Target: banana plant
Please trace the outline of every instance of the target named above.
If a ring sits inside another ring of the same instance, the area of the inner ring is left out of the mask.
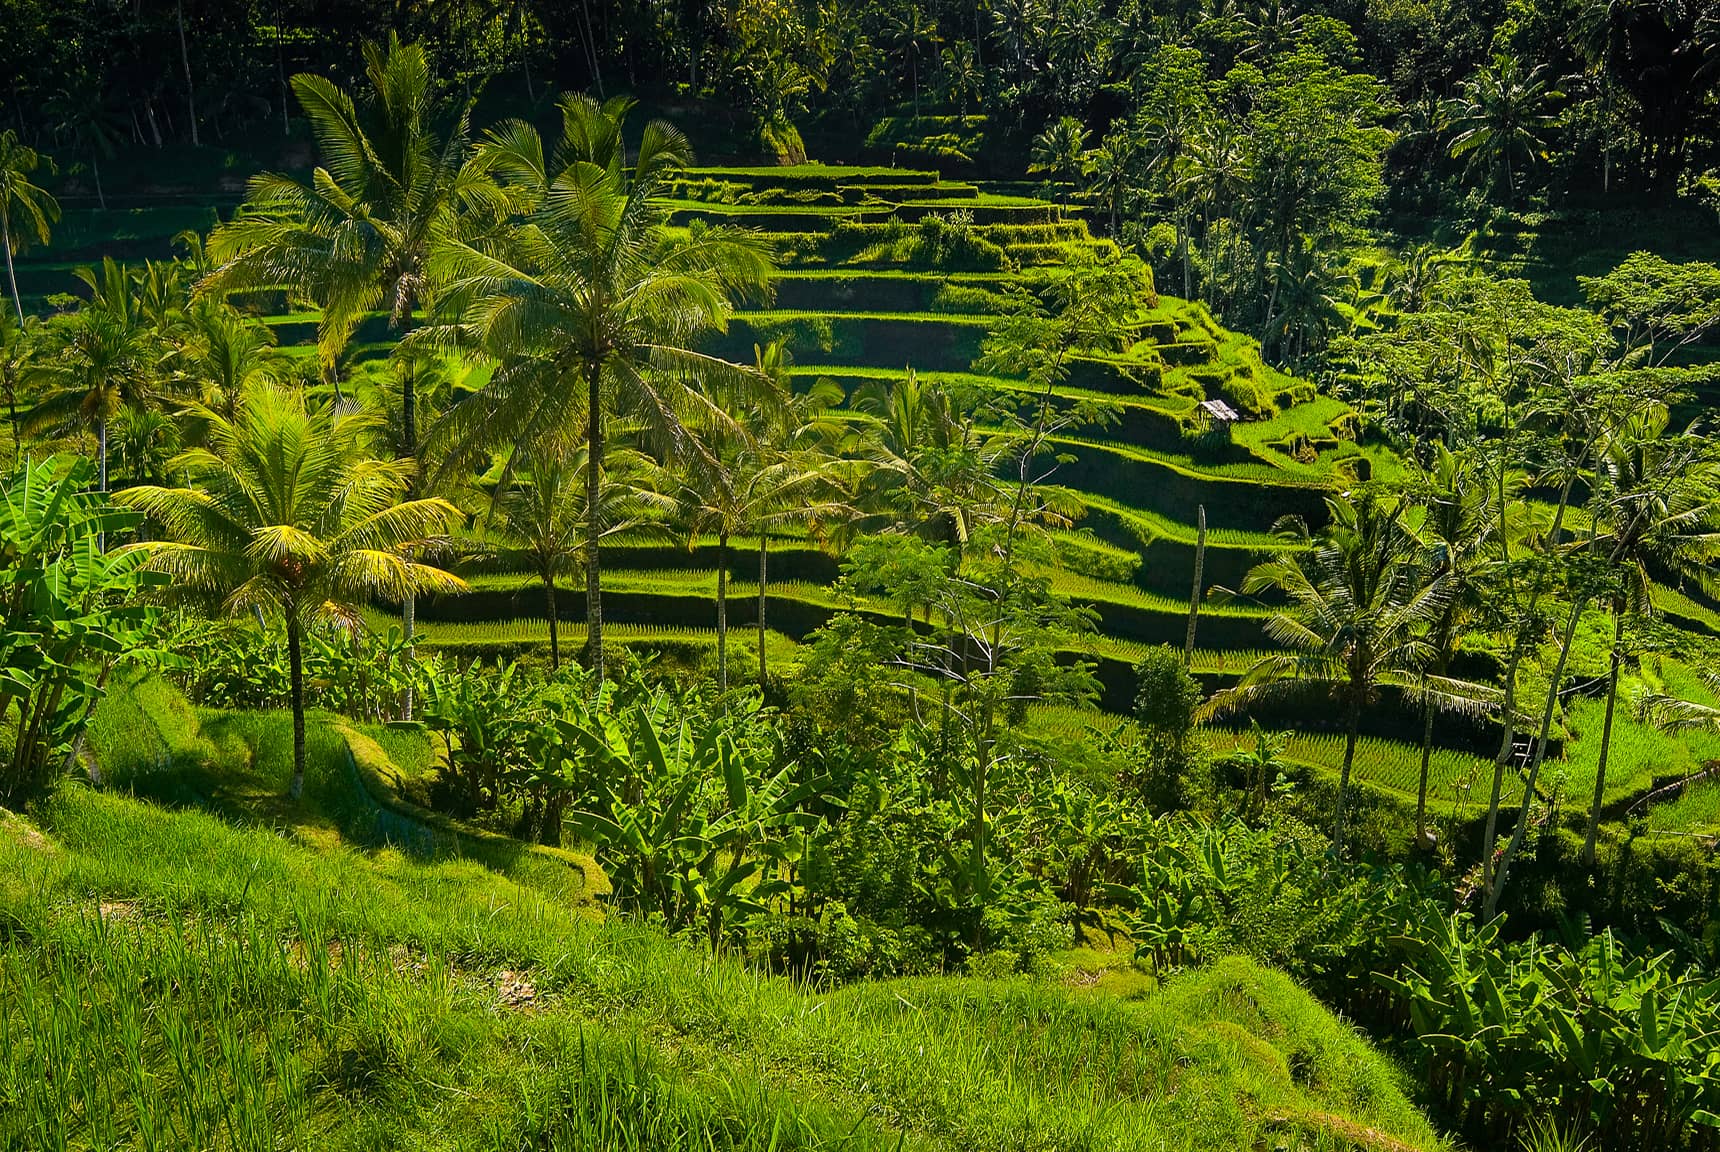
[[[1375,975],[1398,999],[1424,1070],[1430,1098],[1473,1142],[1496,1147],[1541,1114],[1580,1119],[1601,1147],[1664,1149],[1713,1146],[1711,1129],[1720,1124],[1720,981],[1674,967],[1670,955],[1631,955],[1607,932],[1574,951],[1535,938],[1511,943],[1500,938],[1497,922],[1478,927],[1465,917],[1443,917],[1418,925],[1397,940],[1402,960],[1396,972]]]
[[[121,662],[147,656],[146,640],[157,615],[140,600],[165,581],[144,571],[140,555],[106,552],[103,537],[135,527],[141,517],[108,504],[105,494],[92,491],[93,466],[84,459],[52,457],[39,462],[26,460],[0,485],[0,729],[10,736],[11,750],[0,753],[0,804],[14,806],[35,796],[62,765],[74,760],[84,728],[113,668]]]
[[[794,762],[774,747],[721,718],[670,710],[661,695],[617,713],[597,714],[584,724],[561,719],[555,723],[569,770],[597,781],[595,804],[568,817],[579,834],[598,847],[621,905],[661,921],[673,932],[702,923],[713,945],[721,945],[726,930],[791,892],[792,862],[806,852],[807,838],[825,823],[807,807],[830,804],[827,776],[797,781]]]

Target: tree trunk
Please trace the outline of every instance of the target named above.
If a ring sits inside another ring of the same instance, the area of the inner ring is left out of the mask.
[[[0,204],[0,246],[4,246],[9,284],[20,328],[24,326],[24,316],[16,280],[11,238],[8,206]]]
[[[1191,665],[1195,645],[1198,614],[1203,588],[1204,555],[1206,546],[1206,518],[1203,504],[1197,506],[1197,543],[1194,564],[1194,570],[1185,640],[1184,664],[1186,668]]]
[[[1270,337],[1275,317],[1276,305],[1282,274],[1281,270],[1274,274],[1272,286],[1268,298],[1264,322],[1262,326],[1261,336],[1262,356],[1267,355],[1269,350],[1268,341]]]
[[[99,168],[99,154],[93,154],[91,164],[92,175],[98,198],[99,209],[105,212],[107,208],[104,191]]]
[[[1573,639],[1585,602],[1580,596],[1573,604],[1560,645],[1559,654],[1547,692],[1540,729],[1524,783],[1523,799],[1518,818],[1511,837],[1502,853],[1484,906],[1483,921],[1490,921],[1494,917],[1507,880],[1508,869],[1520,848],[1530,817],[1538,771],[1544,758],[1553,715],[1558,702],[1560,686]]]
[[[758,615],[757,624],[759,685],[761,694],[765,691],[767,682],[767,659],[766,648],[767,570],[768,536],[761,531],[758,562]]]
[[[1188,212],[1179,208],[1178,217],[1178,230],[1182,276],[1183,297],[1186,301],[1191,295],[1190,240],[1188,224]]]
[[[275,11],[275,40],[278,80],[280,87],[283,137],[290,137],[290,127],[289,110],[290,102],[288,85],[284,66],[283,35],[283,26],[280,0],[276,0]]]
[[[594,84],[600,100],[605,98],[604,86],[600,68],[595,32],[591,17],[589,0],[581,0],[581,9],[585,31],[584,39]]]
[[[546,592],[546,605],[551,653],[552,672],[559,670],[559,651],[557,593],[553,571],[547,571],[544,576]]]
[[[1513,753],[1515,737],[1516,675],[1527,641],[1520,624],[1504,674],[1504,689],[1501,712],[1502,722],[1502,742],[1497,755],[1481,854],[1482,890],[1490,894],[1494,886],[1493,857],[1504,770]],[[1574,468],[1564,481],[1548,538],[1555,543],[1559,540],[1576,473]],[[1497,491],[1501,516],[1506,510],[1506,471],[1502,466],[1497,473]],[[1532,617],[1542,591],[1542,580],[1538,577],[1531,589],[1525,619]],[[1588,450],[1586,445],[1577,462],[1578,469],[1587,458]]]
[[[108,418],[103,416],[98,419],[97,429],[98,441],[98,491],[105,496],[109,490]],[[105,532],[98,532],[98,551],[105,553]]]
[[[1612,650],[1610,656],[1607,699],[1593,797],[1582,857],[1584,865],[1590,867],[1594,865],[1600,814],[1603,800],[1607,766],[1612,732],[1621,659],[1622,636],[1624,625],[1623,605],[1615,604],[1615,624]]]
[[[409,456],[416,460],[417,451],[414,370],[410,357],[402,360],[402,413],[403,441]],[[415,646],[416,602],[415,592],[408,590],[403,598],[403,628],[407,664],[413,663]],[[411,331],[413,300],[409,292],[404,299],[404,310],[396,327],[403,337]],[[415,703],[412,682],[408,677],[403,706],[403,719],[412,720]],[[416,486],[409,478],[407,496],[412,495]]]
[[[417,454],[415,374],[411,359],[406,359],[402,366],[402,435],[407,454],[415,459]],[[410,332],[411,326],[410,310],[400,327],[402,336]]]
[[[1361,710],[1361,695],[1359,690],[1352,686],[1346,725],[1346,740],[1335,807],[1334,842],[1336,850],[1341,857],[1345,851],[1346,821],[1346,805],[1356,746],[1358,741]]]
[[[1416,851],[1424,850],[1427,845],[1426,812],[1429,783],[1434,714],[1433,701],[1427,698],[1424,702],[1424,725],[1418,786],[1416,825]]]
[[[983,909],[989,893],[986,858],[987,848],[987,831],[986,810],[989,757],[989,704],[982,711],[980,731],[976,733],[976,756],[973,775],[973,791],[972,795],[974,827],[972,833],[971,883],[981,912],[976,918],[974,933],[974,950],[979,952],[983,943]]]
[[[727,694],[727,671],[726,650],[727,620],[728,534],[725,529],[718,534],[717,571],[717,653],[719,694]]]
[[[293,727],[293,773],[289,791],[290,797],[296,801],[302,797],[304,787],[306,754],[305,709],[300,627],[295,606],[289,604],[286,623],[290,679],[290,692]]]
[[[21,436],[20,419],[17,406],[16,388],[8,388],[7,394],[9,417],[14,449],[13,466],[15,469],[21,456]]]
[[[189,60],[183,9],[183,0],[177,0],[176,5],[176,13],[183,68],[187,86],[188,117],[190,125],[191,139],[194,146],[200,145],[194,86]]]
[[[586,485],[586,602],[588,659],[600,685],[605,675],[603,652],[599,546],[600,524],[600,473],[603,436],[601,405],[601,366],[593,365],[588,370],[588,398]]]

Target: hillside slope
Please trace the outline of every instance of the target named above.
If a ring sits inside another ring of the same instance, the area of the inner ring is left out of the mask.
[[[1054,984],[952,977],[860,985],[829,992],[759,973],[638,924],[596,917],[582,894],[555,890],[495,859],[413,856],[348,840],[330,803],[347,786],[336,729],[324,723],[305,805],[265,795],[274,778],[265,754],[220,803],[227,816],[69,784],[32,818],[0,813],[0,1144],[7,1147],[626,1148],[1119,1148],[1210,1149],[1431,1149],[1441,1144],[1404,1096],[1389,1064],[1286,977],[1240,960],[1184,975],[1134,1002]],[[194,739],[219,745],[223,728],[259,726],[259,717],[206,713]],[[175,763],[156,761],[141,782],[161,795],[173,792]],[[208,778],[180,782],[187,797],[208,786]]]

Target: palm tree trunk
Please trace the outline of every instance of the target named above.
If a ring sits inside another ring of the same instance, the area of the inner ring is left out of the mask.
[[[1193,579],[1185,641],[1184,664],[1185,668],[1191,664],[1195,645],[1198,614],[1203,588],[1204,555],[1206,547],[1206,519],[1203,503],[1197,506],[1197,539]]]
[[[546,571],[544,576],[546,592],[546,605],[548,620],[552,667],[552,672],[559,670],[559,652],[557,594],[553,571]]]
[[[99,168],[99,153],[92,155],[91,167],[94,184],[97,192],[99,209],[104,212],[107,210],[104,191]]]
[[[183,8],[183,0],[176,0],[176,11],[179,43],[181,50],[182,64],[187,86],[188,117],[190,125],[192,143],[195,147],[200,144],[194,86],[189,60]]]
[[[277,76],[280,87],[283,137],[290,137],[289,103],[288,86],[284,67],[283,36],[283,24],[280,0],[275,1],[275,43],[277,62]]]
[[[1346,829],[1346,805],[1356,746],[1358,741],[1362,699],[1360,691],[1352,686],[1346,724],[1346,741],[1335,808],[1334,845],[1340,856],[1344,854]]]
[[[1539,733],[1524,784],[1523,798],[1518,818],[1510,839],[1501,855],[1484,907],[1483,921],[1490,921],[1494,917],[1507,880],[1508,869],[1520,848],[1530,817],[1539,769],[1544,758],[1553,715],[1560,695],[1560,687],[1575,631],[1586,601],[1580,596],[1572,605],[1560,646],[1558,658],[1549,684]]]
[[[8,402],[9,416],[14,451],[13,464],[15,468],[21,455],[21,436],[20,419],[17,406],[16,389],[8,389],[7,398]]]
[[[604,677],[599,545],[600,525],[600,469],[603,438],[601,404],[601,366],[593,365],[588,370],[587,458],[585,463],[586,501],[586,602],[588,659],[600,685]]]
[[[1268,298],[1266,311],[1260,337],[1263,355],[1268,354],[1269,342],[1275,317],[1276,305],[1282,275],[1281,271],[1274,274],[1271,288]]]
[[[1496,756],[1492,786],[1481,854],[1482,890],[1491,894],[1494,884],[1493,857],[1504,770],[1514,750],[1516,713],[1516,676],[1527,641],[1520,625],[1503,677],[1504,690],[1501,705],[1502,736],[1500,750]],[[1551,541],[1559,540],[1576,473],[1574,469],[1565,477],[1549,534]],[[1506,471],[1502,466],[1496,474],[1500,516],[1506,508]],[[1526,617],[1532,616],[1542,591],[1542,582],[1538,577],[1530,592]],[[1586,446],[1578,461],[1579,469],[1588,455]]]
[[[0,205],[0,246],[4,247],[9,284],[20,328],[25,324],[16,280],[12,246],[10,238],[10,229],[9,214],[5,205]]]
[[[986,819],[987,785],[990,751],[989,733],[990,719],[990,705],[983,708],[981,728],[976,734],[976,758],[974,767],[972,800],[974,825],[972,835],[971,882],[981,908],[981,915],[977,918],[975,926],[974,949],[978,952],[983,944],[984,904],[989,894],[989,883],[987,877],[987,824]]]
[[[402,363],[402,414],[403,440],[408,455],[416,460],[417,450],[414,373],[412,360],[408,357]],[[404,595],[402,619],[407,663],[413,662],[416,616],[416,593],[409,589]],[[404,301],[404,311],[397,327],[403,337],[411,331],[413,300],[409,292]],[[415,705],[412,681],[408,679],[404,695],[403,719],[412,720]],[[414,485],[409,483],[407,494],[411,496]]]
[[[1190,241],[1188,226],[1188,213],[1179,207],[1177,229],[1182,275],[1183,299],[1189,299],[1191,294]]]
[[[1427,698],[1424,702],[1424,724],[1418,785],[1415,846],[1417,851],[1423,850],[1427,843],[1426,812],[1429,783],[1434,714],[1433,701]]]
[[[103,416],[98,419],[97,427],[98,443],[98,491],[105,496],[109,490],[108,418]],[[105,553],[105,532],[98,532],[98,551]]]
[[[758,617],[757,622],[759,685],[762,694],[765,690],[767,682],[767,663],[766,644],[767,572],[768,536],[761,530],[758,563]]]
[[[718,688],[720,694],[727,694],[727,673],[726,650],[727,620],[728,534],[726,530],[719,532],[718,540],[717,567],[717,642]]]
[[[1607,700],[1594,790],[1582,858],[1584,865],[1592,868],[1595,858],[1599,818],[1602,805],[1615,708],[1621,658],[1621,650],[1624,621],[1623,606],[1615,604],[1615,624],[1612,650],[1610,656]]]
[[[296,801],[303,795],[306,756],[305,711],[300,625],[294,606],[288,605],[286,624],[290,679],[290,695],[293,726],[293,773],[288,794]]]

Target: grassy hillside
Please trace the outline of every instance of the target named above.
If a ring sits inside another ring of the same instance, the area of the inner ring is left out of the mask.
[[[0,812],[0,1143],[8,1147],[625,1148],[1135,1149],[1146,1131],[1165,1149],[1405,1150],[1441,1147],[1385,1060],[1284,976],[1237,959],[1154,986],[1143,976],[1115,982],[1130,995],[1082,988],[1091,979],[1049,971],[1037,979],[928,978],[821,991],[677,944],[649,926],[600,916],[590,900],[602,884],[544,883],[543,862],[523,845],[471,856],[463,839],[414,855],[378,839],[379,824],[354,820],[372,801],[348,768],[349,743],[382,779],[410,780],[422,737],[366,735],[323,717],[312,726],[313,765],[304,802],[286,801],[278,716],[193,711],[160,684],[112,696],[90,740],[110,789],[69,784],[29,817]]]

